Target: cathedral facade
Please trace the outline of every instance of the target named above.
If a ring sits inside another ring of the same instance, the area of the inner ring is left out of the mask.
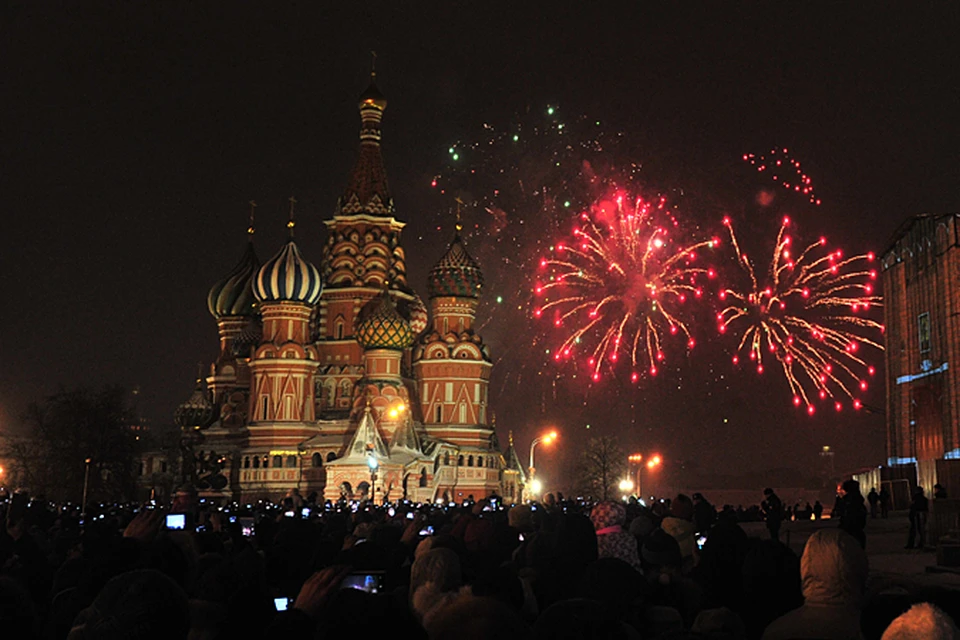
[[[457,231],[444,255],[429,272],[426,303],[407,281],[406,258],[401,240],[404,223],[397,218],[381,155],[381,121],[387,102],[373,83],[360,97],[360,157],[331,219],[326,220],[327,239],[318,268],[301,254],[294,239],[292,214],[289,241],[261,265],[253,248],[253,226],[248,231],[248,244],[235,268],[209,291],[208,306],[219,331],[219,355],[198,390],[175,414],[185,436],[189,474],[205,496],[245,501],[281,497],[293,489],[329,500],[348,499],[455,501],[497,493],[508,501],[520,499],[524,475],[512,445],[501,451],[492,422],[487,393],[492,365],[488,349],[475,329],[475,314],[483,283],[482,273]]]

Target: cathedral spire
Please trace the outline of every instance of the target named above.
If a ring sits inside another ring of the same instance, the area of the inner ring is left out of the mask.
[[[253,199],[249,201],[250,206],[249,223],[247,231],[249,242],[253,242],[253,236],[255,232],[255,212],[257,205]]]
[[[388,102],[376,85],[376,73],[375,69],[376,53],[372,52],[373,60],[370,86],[360,95],[359,108],[361,119],[360,142],[360,153],[344,194],[338,201],[336,215],[353,215],[362,214],[378,216],[393,216],[394,210],[393,201],[390,195],[380,147],[381,137],[380,123]]]

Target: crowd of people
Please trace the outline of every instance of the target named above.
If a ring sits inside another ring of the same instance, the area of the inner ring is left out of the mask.
[[[960,599],[951,591],[867,593],[868,560],[853,523],[818,527],[800,556],[777,539],[778,524],[766,539],[748,537],[733,508],[717,510],[699,493],[653,504],[557,499],[550,494],[541,502],[508,506],[495,497],[458,504],[431,505],[312,502],[293,492],[279,504],[225,505],[181,503],[165,509],[157,505],[94,505],[83,512],[75,505],[56,506],[18,493],[0,503],[6,525],[0,536],[0,627],[7,638],[100,639],[340,638],[360,634],[381,637],[446,639],[635,638],[785,639],[790,638],[956,638]],[[761,506],[769,527],[782,519],[782,501],[769,489]]]

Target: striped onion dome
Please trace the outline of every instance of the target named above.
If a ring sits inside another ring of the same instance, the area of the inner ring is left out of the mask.
[[[449,296],[478,298],[483,284],[483,276],[478,264],[466,251],[458,230],[448,250],[430,271],[428,277],[428,292],[430,298]]]
[[[424,331],[428,323],[428,313],[427,308],[423,301],[417,293],[414,298],[409,304],[409,323],[414,335],[418,335]]]
[[[175,423],[182,429],[201,429],[210,425],[215,417],[214,406],[203,389],[202,382],[198,379],[196,388],[188,400],[178,406],[174,413]]]
[[[355,330],[356,340],[365,349],[388,349],[401,350],[410,347],[413,343],[416,335],[412,330],[409,322],[400,315],[392,298],[385,290],[377,297],[368,302],[361,311]]]
[[[247,247],[238,264],[222,279],[211,288],[208,294],[207,302],[210,313],[218,320],[224,317],[235,317],[254,316],[256,312],[256,302],[251,284],[260,264],[254,250],[252,242],[248,242]]]
[[[257,299],[264,302],[288,301],[314,305],[319,301],[322,290],[322,278],[317,268],[302,257],[292,238],[279,252],[259,269],[253,281],[253,291]]]

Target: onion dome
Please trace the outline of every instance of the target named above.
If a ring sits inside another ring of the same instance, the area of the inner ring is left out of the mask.
[[[408,316],[408,320],[411,330],[415,336],[419,335],[426,329],[428,322],[428,313],[427,308],[420,296],[414,293],[414,299],[408,303],[408,307],[409,311]]]
[[[178,406],[174,413],[175,423],[183,430],[198,430],[209,426],[215,418],[214,407],[203,388],[202,380],[198,379],[196,388],[188,400]]]
[[[283,301],[298,302],[313,306],[319,301],[322,290],[322,278],[317,268],[302,257],[292,238],[279,252],[259,269],[253,281],[253,292],[257,299],[263,302],[274,302]]]
[[[483,284],[483,275],[477,262],[467,253],[460,235],[458,226],[457,232],[447,251],[430,271],[428,277],[428,292],[430,298],[449,296],[478,298]]]
[[[224,317],[235,317],[252,316],[256,314],[256,304],[251,283],[260,265],[251,241],[244,252],[238,264],[222,279],[215,284],[208,293],[207,302],[210,313],[218,320]]]
[[[355,335],[358,342],[364,349],[389,349],[400,350],[408,348],[413,344],[415,336],[408,321],[403,318],[398,311],[394,302],[388,293],[385,291],[369,302],[362,309],[355,330]]]

